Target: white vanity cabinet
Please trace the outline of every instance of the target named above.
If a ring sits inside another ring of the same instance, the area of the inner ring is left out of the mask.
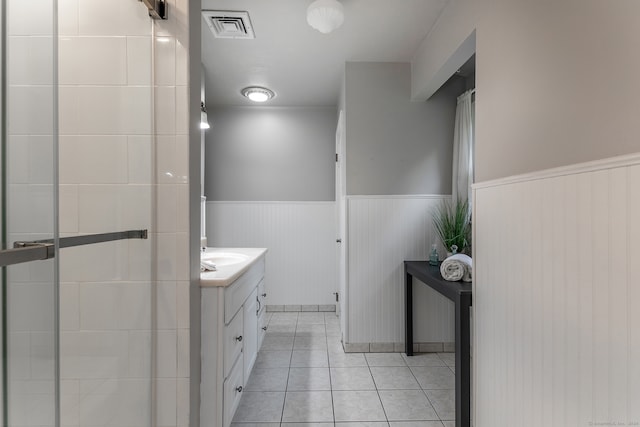
[[[226,283],[207,286],[202,274],[201,319],[201,398],[200,423],[202,427],[229,427],[239,403],[247,380],[255,363],[265,330],[263,330],[265,315],[264,286],[265,258],[263,253],[250,263],[242,274]]]

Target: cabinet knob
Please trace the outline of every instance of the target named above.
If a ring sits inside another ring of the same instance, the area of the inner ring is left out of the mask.
[[[268,327],[267,326],[263,326],[262,329],[262,330],[266,331]]]
[[[267,293],[263,293],[262,296],[262,297],[266,298],[267,297]]]
[[[238,342],[242,342],[243,338],[243,336],[239,335],[241,336],[237,336],[236,339]]]
[[[242,386],[238,386],[236,389],[237,392],[241,393],[243,391],[243,387]]]

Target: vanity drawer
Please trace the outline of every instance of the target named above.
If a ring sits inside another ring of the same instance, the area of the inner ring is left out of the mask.
[[[223,387],[223,427],[229,427],[242,396],[244,386],[243,371],[243,364],[241,360],[235,364],[229,376],[225,381]]]
[[[230,286],[225,291],[224,301],[225,313],[225,324],[231,321],[231,319],[242,305],[247,298],[253,291],[264,276],[265,266],[265,260],[263,256],[255,262],[255,263]]]
[[[229,373],[242,352],[244,336],[243,335],[243,314],[241,309],[231,321],[228,325],[224,327],[224,378],[228,377]]]

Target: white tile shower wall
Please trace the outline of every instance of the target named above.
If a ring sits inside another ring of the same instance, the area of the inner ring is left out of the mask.
[[[348,233],[348,282],[347,309],[348,321],[345,343],[404,343],[404,260],[426,260],[432,243],[438,241],[432,225],[431,213],[451,196],[432,195],[400,196],[348,196]],[[416,281],[414,285],[414,342],[435,343],[452,342],[454,334],[453,303],[436,292]]]
[[[62,37],[59,44],[59,83],[63,85],[67,84],[74,85],[127,85],[128,70],[127,65],[127,37],[104,36],[102,37]]]
[[[640,312],[636,309],[639,298],[640,254],[640,193],[637,188],[640,177],[640,156],[636,155],[614,162],[604,161],[588,168],[569,166],[553,173],[534,173],[520,179],[481,184],[475,190],[475,287],[474,292],[475,332],[475,418],[477,426],[632,425],[640,422],[640,365],[636,362],[640,349]]]
[[[145,228],[154,231],[153,138],[152,23],[143,4],[132,0],[116,0],[108,3],[92,0],[59,0],[59,103],[60,225],[63,236]],[[173,297],[173,307],[163,306],[163,311],[175,316],[175,284],[153,283],[152,246],[156,241],[152,233],[150,241],[122,241],[65,249],[61,254],[61,371],[62,387],[61,426],[145,426],[151,423],[152,346],[154,333],[158,335],[157,342],[167,343],[155,329],[161,322],[152,318],[153,295],[163,302]]]
[[[335,298],[332,293],[336,291],[336,253],[335,202],[207,202],[207,238],[210,246],[225,247],[268,247],[266,283],[269,305],[326,305],[334,303]]]

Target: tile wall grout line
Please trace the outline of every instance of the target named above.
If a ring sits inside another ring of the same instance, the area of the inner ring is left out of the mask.
[[[332,414],[333,422],[335,427],[336,420],[335,409],[334,401],[333,388],[331,374],[331,366],[329,358],[329,347],[328,336],[326,333],[326,316],[323,314],[325,330],[326,353],[327,361],[327,366],[329,378],[329,382],[331,398]]]
[[[289,385],[289,381],[291,369],[291,363],[294,349],[295,345],[295,339],[297,328],[297,315],[296,318],[296,327],[294,330],[293,342],[292,344],[287,371],[287,380],[285,385],[285,389],[282,408],[280,420],[281,426],[284,421],[284,412],[286,405],[287,398]]]
[[[379,400],[388,426],[390,426],[390,421],[380,395],[380,390],[378,389],[378,385],[376,384],[375,379],[371,370],[371,366],[368,359],[365,353],[364,357],[367,364],[367,367],[371,376],[373,384],[374,384],[375,390]],[[366,354],[372,354],[370,352]]]

